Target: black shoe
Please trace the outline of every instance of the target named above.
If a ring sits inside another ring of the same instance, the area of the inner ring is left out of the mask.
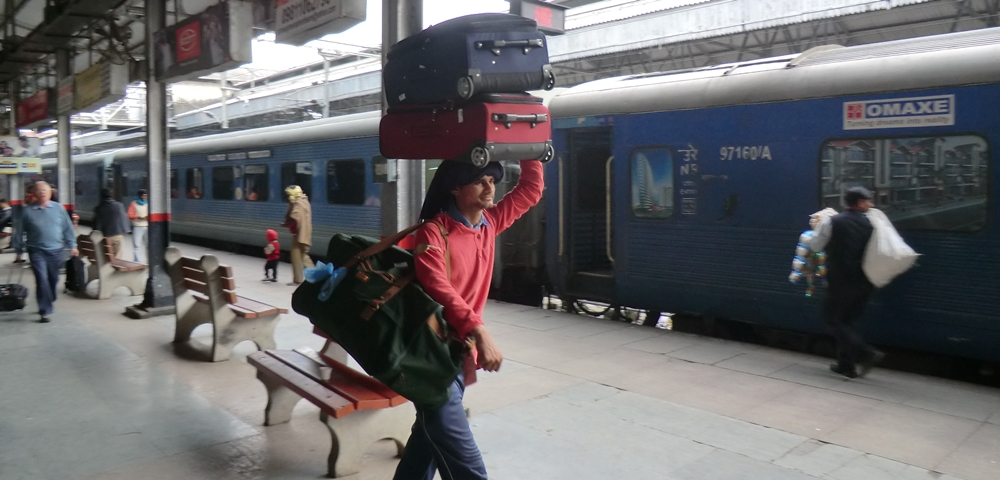
[[[859,377],[855,369],[842,369],[840,365],[836,363],[832,363],[829,367],[832,372],[839,374],[851,379]]]
[[[272,278],[268,281],[275,283],[278,282],[277,278]]]
[[[884,352],[874,350],[866,361],[859,362],[859,365],[857,369],[857,376],[862,377],[866,376],[870,371],[874,365],[880,363],[885,356]]]
[[[49,323],[50,321],[50,315],[46,314],[42,314],[40,317],[39,323]]]

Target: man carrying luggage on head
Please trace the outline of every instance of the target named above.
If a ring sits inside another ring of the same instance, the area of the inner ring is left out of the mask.
[[[498,162],[492,162],[482,168],[458,161],[444,161],[437,171],[427,193],[420,216],[426,223],[416,234],[415,266],[418,280],[428,294],[444,306],[444,317],[461,338],[474,338],[476,346],[467,355],[464,372],[452,383],[449,402],[437,409],[417,408],[417,419],[395,474],[394,480],[431,479],[437,470],[445,480],[487,479],[486,469],[466,418],[462,403],[465,387],[474,382],[477,366],[491,372],[499,370],[503,359],[502,353],[483,324],[482,315],[490,287],[494,259],[495,237],[538,202],[543,194],[543,168],[538,160],[521,161],[522,174],[516,187],[494,206],[495,183],[502,179],[505,170]]]
[[[15,249],[19,258],[23,250],[27,250],[32,269],[36,280],[36,294],[39,306],[40,322],[47,323],[52,312],[56,294],[60,268],[64,262],[63,247],[70,247],[72,256],[79,256],[74,235],[74,230],[69,215],[61,205],[50,200],[52,191],[49,184],[43,181],[35,184],[33,199],[34,203],[24,209],[17,232],[24,232],[25,240],[19,235],[14,236]]]
[[[825,250],[827,255],[828,281],[827,295],[823,306],[825,322],[833,332],[837,347],[837,363],[830,365],[831,371],[852,378],[866,375],[873,365],[881,360],[884,354],[866,343],[853,324],[862,314],[875,288],[862,269],[865,251],[874,230],[872,224],[864,213],[873,207],[872,193],[863,187],[854,187],[847,190],[844,195],[845,210],[837,215],[825,219],[817,226],[815,235],[809,246],[812,251]]]

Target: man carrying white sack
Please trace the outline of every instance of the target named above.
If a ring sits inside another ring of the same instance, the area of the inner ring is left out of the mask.
[[[883,358],[884,354],[866,343],[854,325],[861,316],[875,288],[863,269],[866,249],[875,229],[865,213],[873,206],[872,193],[863,187],[852,187],[844,193],[844,202],[847,208],[843,212],[822,221],[816,229],[815,235],[810,244],[810,249],[814,251],[825,250],[827,255],[827,272],[828,287],[823,309],[825,322],[832,331],[837,345],[837,362],[830,365],[831,371],[849,378],[854,378],[866,375],[874,365]]]

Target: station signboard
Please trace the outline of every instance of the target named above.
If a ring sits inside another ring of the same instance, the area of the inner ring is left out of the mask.
[[[209,7],[202,12],[154,34],[155,47],[155,69],[157,80],[164,82],[177,82],[233,68],[252,61],[251,42],[253,34],[253,4],[230,1]]]
[[[53,109],[52,100],[55,94],[48,88],[39,91],[33,95],[23,100],[17,102],[16,109],[16,126],[19,128],[31,128],[39,124],[52,118]]]
[[[0,175],[31,174],[42,174],[41,160],[38,158],[4,159],[0,158]]]
[[[56,111],[57,115],[68,115],[74,112],[74,92],[75,76],[69,76],[58,81],[57,92],[57,106]]]
[[[276,37],[276,42],[295,45],[300,45],[328,34],[343,32],[362,22],[366,19],[367,0],[275,0],[275,14],[274,21]]]
[[[539,30],[548,35],[561,35],[565,33],[565,13],[567,7],[539,0],[510,0],[510,13],[532,19],[536,21]]]
[[[75,90],[72,94],[74,108],[79,111],[91,111],[124,98],[129,78],[128,66],[124,64],[118,65],[103,61],[92,66],[75,76]],[[60,86],[60,94],[63,87]]]

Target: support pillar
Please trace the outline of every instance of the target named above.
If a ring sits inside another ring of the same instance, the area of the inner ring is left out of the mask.
[[[18,244],[16,240],[18,235],[23,235],[23,232],[18,231],[16,227],[20,222],[22,215],[24,203],[24,178],[18,174],[13,175],[6,175],[8,184],[8,192],[10,203],[12,207],[12,216],[14,228],[11,246],[15,248]],[[9,113],[9,122],[10,128],[8,133],[12,136],[18,136],[18,131],[16,125],[16,105],[19,99],[20,86],[19,82],[15,80],[8,83],[11,109]]]
[[[57,148],[58,182],[59,200],[72,218],[75,211],[75,176],[74,167],[71,160],[71,145],[70,118],[68,114],[57,115],[58,144]],[[56,67],[57,79],[61,80],[71,75],[69,51],[64,49],[56,51]]]
[[[125,314],[132,318],[146,318],[154,316],[174,314],[175,310],[172,285],[165,266],[164,255],[169,242],[169,221],[170,217],[169,190],[169,157],[167,148],[166,85],[156,80],[155,69],[157,51],[153,37],[154,33],[165,28],[166,0],[146,0],[146,59],[147,119],[147,141],[149,184],[148,270],[149,274],[143,302],[126,310]]]
[[[424,160],[399,160],[397,164],[397,177],[395,183],[386,183],[382,185],[381,204],[381,230],[383,235],[390,235],[417,222],[423,199],[423,182]],[[382,62],[386,64],[388,48],[399,41],[423,30],[423,0],[382,0],[383,23]],[[382,113],[386,112],[388,106],[383,90],[382,99]]]

